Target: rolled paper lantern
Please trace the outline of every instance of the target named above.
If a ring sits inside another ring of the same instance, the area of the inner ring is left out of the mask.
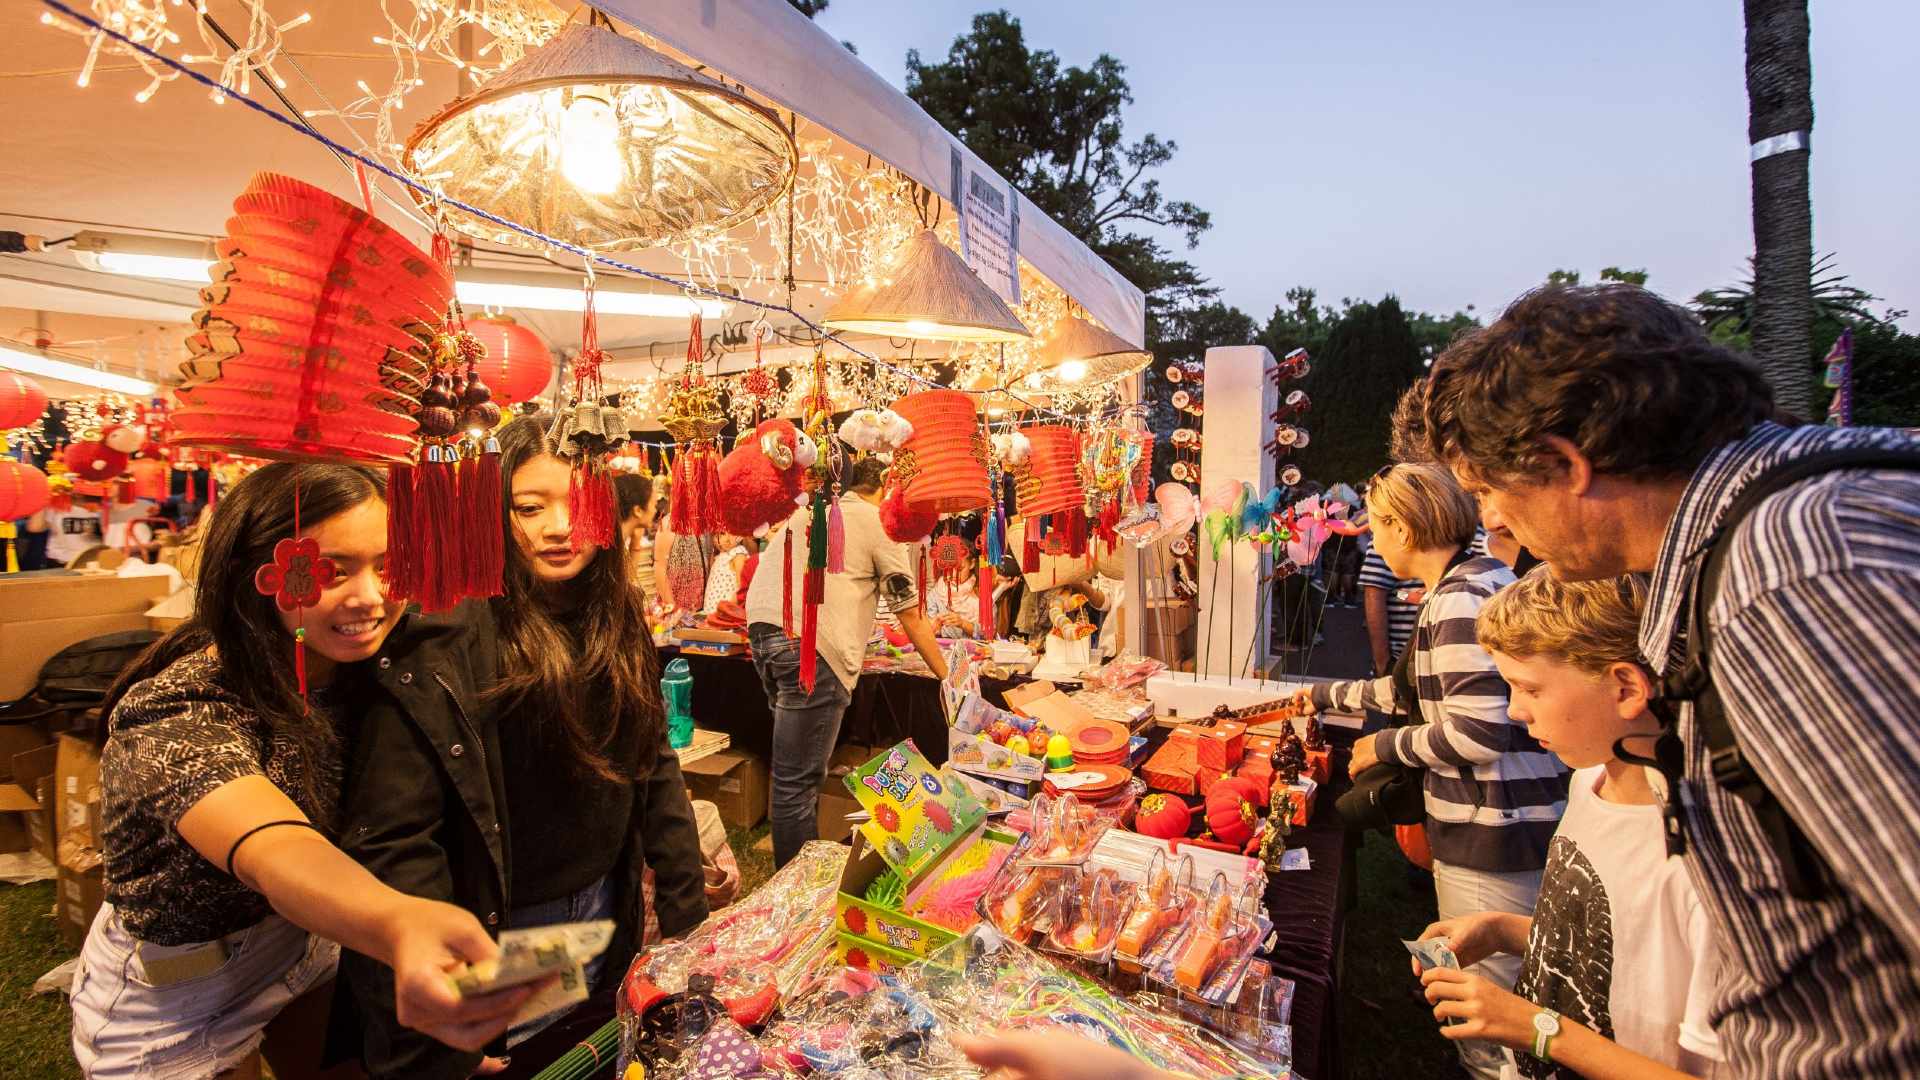
[[[1030,461],[1017,483],[1019,513],[1030,518],[1084,507],[1085,491],[1080,475],[1080,438],[1075,430],[1066,426],[1048,425],[1022,428],[1031,446]]]
[[[62,460],[77,482],[101,483],[118,477],[127,468],[128,460],[126,455],[113,450],[99,442],[86,441],[70,444],[63,453]]]
[[[895,472],[905,474],[904,500],[913,508],[942,514],[959,513],[988,507],[993,502],[987,469],[989,453],[986,439],[979,426],[972,397],[961,391],[934,389],[911,394],[896,401],[893,408],[913,426],[913,434],[894,460]]]
[[[164,501],[170,496],[170,469],[166,462],[153,458],[140,458],[131,462],[127,468],[132,477],[132,494],[136,498]]]
[[[28,376],[12,371],[0,371],[0,430],[24,427],[37,421],[47,408],[48,399],[43,389]]]
[[[409,461],[418,445],[416,414],[429,372],[427,341],[452,298],[451,271],[377,218],[322,189],[276,174],[258,173],[235,201],[227,236],[215,244],[214,282],[200,294],[207,306],[194,316],[177,408],[170,413],[170,445],[230,451],[256,457],[391,464]]]
[[[45,507],[50,499],[49,482],[47,476],[34,466],[10,459],[0,459],[0,521],[8,521],[32,515]]]
[[[476,365],[486,384],[493,392],[493,399],[504,406],[517,404],[534,399],[547,387],[552,375],[552,356],[550,350],[532,330],[505,316],[495,317],[469,318],[466,329],[485,347],[486,354]]]

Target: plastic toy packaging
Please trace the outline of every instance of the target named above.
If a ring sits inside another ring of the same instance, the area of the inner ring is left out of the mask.
[[[1014,866],[1001,873],[982,899],[982,909],[988,921],[1007,939],[1024,944],[1037,933],[1044,934],[1050,931],[1057,908],[1056,894],[1068,882],[1078,877],[1078,868],[1047,865],[1019,865],[1017,856]]]
[[[1133,803],[1128,796],[1097,805],[1089,805],[1072,796],[1053,797],[1043,794],[1035,797],[1027,808],[1028,830],[1032,842],[1015,860],[1023,866],[1070,866],[1084,862],[1104,832],[1122,819]],[[1011,824],[1018,824],[1018,815],[1009,819]]]
[[[931,997],[913,980],[849,971],[832,975],[794,1001],[782,1019],[769,1027],[761,1041],[763,1066],[859,1080],[905,1080],[910,1077],[976,1077],[978,1073],[948,1041]],[[733,1074],[718,1074],[717,1080]]]
[[[1259,912],[1259,891],[1253,881],[1236,894],[1224,874],[1216,873],[1203,902],[1188,914],[1185,923],[1170,948],[1156,953],[1156,963],[1149,968],[1156,979],[1211,1004],[1226,1004],[1235,999],[1252,957],[1271,928],[1271,922]]]
[[[1194,864],[1191,856],[1182,854],[1177,864],[1170,864],[1165,853],[1156,851],[1149,865],[1144,886],[1140,888],[1116,938],[1113,956],[1123,970],[1136,973],[1146,969],[1155,953],[1172,940],[1199,902],[1194,886]]]
[[[1113,869],[1104,868],[1097,870],[1076,869],[1055,888],[1055,910],[1046,943],[1050,951],[1103,965],[1112,954],[1123,923],[1133,903],[1137,886],[1121,879]]]

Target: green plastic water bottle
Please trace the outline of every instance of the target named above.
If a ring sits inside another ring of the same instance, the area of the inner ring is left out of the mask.
[[[692,697],[693,681],[688,663],[684,658],[676,658],[667,665],[661,683],[662,696],[667,713],[670,744],[677,750],[691,744],[694,725],[692,710]]]

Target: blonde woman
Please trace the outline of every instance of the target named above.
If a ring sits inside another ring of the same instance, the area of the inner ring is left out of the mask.
[[[1479,509],[1448,471],[1429,465],[1396,465],[1377,473],[1365,493],[1374,545],[1394,576],[1421,581],[1426,591],[1402,665],[1405,676],[1329,683],[1301,691],[1297,699],[1308,712],[1332,708],[1406,714],[1412,723],[1363,736],[1355,745],[1350,771],[1356,776],[1382,761],[1424,771],[1425,824],[1433,857],[1439,916],[1444,920],[1478,911],[1532,912],[1552,835],[1565,809],[1568,769],[1508,716],[1509,688],[1475,634],[1475,619],[1490,596],[1516,579],[1500,560],[1471,554]],[[1459,1044],[1468,1072],[1497,1079],[1505,1057],[1498,1046],[1478,1041]],[[1518,975],[1518,957],[1502,956],[1482,960],[1472,970],[1509,989]]]

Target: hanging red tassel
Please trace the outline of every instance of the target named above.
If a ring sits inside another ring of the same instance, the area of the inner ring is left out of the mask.
[[[1039,534],[1041,526],[1041,519],[1028,518],[1023,531],[1021,566],[1022,572],[1028,574],[1037,573],[1040,568],[1040,549]]]
[[[473,456],[471,473],[463,477],[461,492],[468,515],[467,536],[469,555],[466,593],[473,597],[492,597],[503,595],[504,555],[504,540],[501,516],[503,502],[499,444],[496,439],[488,437],[482,452]]]
[[[415,521],[423,523],[447,523],[455,518],[459,509],[453,463],[446,459],[447,449],[436,444],[429,444],[425,461],[419,467],[415,484]],[[460,551],[450,543],[444,534],[439,534],[421,550],[420,587],[416,597],[425,612],[434,613],[450,609],[457,601],[463,577],[459,564]]]
[[[826,572],[836,574],[845,573],[845,529],[839,500],[834,499],[829,508]]]
[[[670,499],[669,529],[677,536],[688,536],[697,535],[693,529],[689,504],[693,496],[688,479],[687,453],[683,450],[671,464],[672,481]]]
[[[195,477],[195,471],[187,471],[185,475],[185,499],[188,504],[199,502]]]
[[[808,530],[808,559],[805,583],[799,678],[803,688],[810,694],[815,686],[817,654],[818,609],[824,600],[827,547],[827,493],[823,490],[815,493],[812,515]]]
[[[571,546],[577,551],[589,546],[608,548],[612,547],[614,511],[611,474],[593,463],[584,463],[573,470],[570,476],[569,507],[571,526]]]
[[[216,505],[218,501],[218,485],[216,479],[209,469],[207,484],[207,507],[210,509]]]
[[[722,498],[718,467],[719,453],[709,444],[699,453],[693,466],[695,482],[699,492],[696,521],[697,532],[704,535],[722,531],[724,524],[721,515]]]
[[[927,582],[929,558],[927,544],[923,542],[916,546],[917,555],[916,574],[916,594],[924,608],[928,598]]]
[[[420,554],[418,540],[419,534],[415,529],[415,487],[416,469],[411,465],[394,465],[389,468],[387,548],[383,574],[390,598],[401,601],[416,597],[420,586]]]

